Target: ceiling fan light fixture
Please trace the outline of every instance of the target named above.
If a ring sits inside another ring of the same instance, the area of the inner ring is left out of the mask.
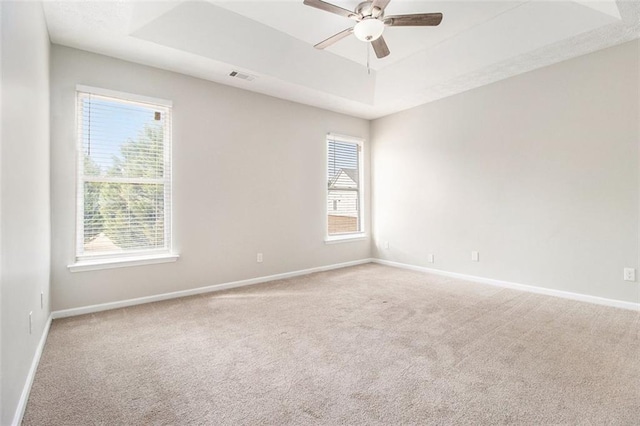
[[[384,23],[380,20],[373,18],[366,18],[356,24],[353,30],[355,36],[360,40],[365,42],[369,42],[373,41],[377,39],[381,36],[383,32],[385,27]]]

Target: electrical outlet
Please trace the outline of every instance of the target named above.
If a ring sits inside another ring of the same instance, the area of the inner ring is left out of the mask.
[[[384,249],[388,250],[390,247],[390,245],[388,241],[384,241],[383,244]]]
[[[33,312],[31,310],[29,313],[29,334],[32,334],[32,316]]]
[[[434,261],[434,254],[429,254],[428,257],[428,262],[430,263],[434,263],[435,259]]]
[[[636,282],[635,273],[636,272],[634,268],[624,268],[624,279],[625,281]]]
[[[479,262],[479,252],[477,251],[472,251],[471,254],[471,260],[474,262]]]
[[[257,261],[258,263],[262,263],[263,261],[263,254],[261,253],[257,253]]]

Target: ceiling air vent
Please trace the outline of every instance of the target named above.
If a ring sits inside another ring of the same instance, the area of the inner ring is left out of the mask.
[[[232,71],[229,75],[233,77],[249,81],[253,81],[256,77],[252,75],[244,74],[236,71]]]

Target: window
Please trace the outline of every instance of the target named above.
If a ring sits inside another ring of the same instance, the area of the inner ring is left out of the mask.
[[[77,90],[78,136],[77,240],[76,249],[76,260],[120,258],[130,258],[136,256],[169,253],[171,246],[171,102],[152,99],[144,97],[79,86]]]
[[[362,153],[362,141],[347,137],[332,135],[328,135],[327,139],[328,169],[327,216],[327,232],[329,239],[337,237],[361,236],[362,230],[362,195],[361,191],[362,173],[361,161]]]

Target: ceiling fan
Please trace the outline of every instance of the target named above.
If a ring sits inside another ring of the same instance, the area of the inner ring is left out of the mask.
[[[316,49],[323,49],[348,36],[353,33],[359,40],[371,43],[377,57],[383,58],[389,55],[390,51],[382,35],[385,26],[435,26],[439,25],[443,17],[442,13],[427,13],[385,16],[384,11],[391,0],[368,0],[359,4],[353,12],[321,0],[304,0],[304,4],[313,7],[348,18],[357,22],[353,28],[346,29],[315,45]]]

